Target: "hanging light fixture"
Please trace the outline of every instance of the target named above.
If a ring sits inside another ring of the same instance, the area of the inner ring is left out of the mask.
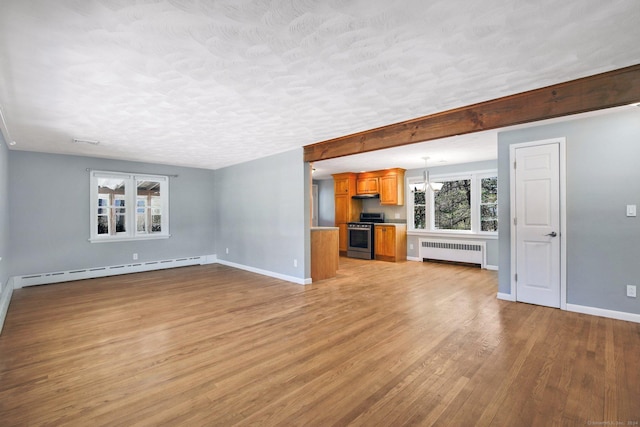
[[[435,182],[431,182],[429,178],[429,172],[427,166],[427,162],[430,157],[422,157],[425,161],[425,169],[423,173],[423,183],[417,183],[412,185],[412,192],[425,192],[428,186],[434,191],[439,191],[443,187],[443,183]]]

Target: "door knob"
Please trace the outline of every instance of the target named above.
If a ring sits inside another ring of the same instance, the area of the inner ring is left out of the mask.
[[[557,233],[554,231],[548,234],[546,234],[546,236],[555,237],[557,236]]]

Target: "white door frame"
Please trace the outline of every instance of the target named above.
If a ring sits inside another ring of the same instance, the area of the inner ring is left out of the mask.
[[[514,221],[516,210],[515,187],[515,170],[513,166],[515,161],[516,149],[520,148],[558,143],[559,147],[560,203],[560,280],[560,307],[563,311],[567,309],[567,285],[566,262],[566,243],[567,239],[566,226],[566,138],[560,137],[558,138],[548,139],[515,144],[511,144],[509,148],[510,150],[509,166],[510,172],[510,226],[511,230],[510,241],[511,278],[510,276],[511,290],[511,299],[517,302],[517,289],[515,277],[516,265],[516,228]]]

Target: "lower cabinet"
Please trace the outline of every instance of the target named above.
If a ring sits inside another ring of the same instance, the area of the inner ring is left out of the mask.
[[[374,247],[375,259],[394,262],[406,260],[406,224],[376,224],[374,234]]]

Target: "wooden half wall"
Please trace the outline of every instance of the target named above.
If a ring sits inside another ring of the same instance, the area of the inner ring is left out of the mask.
[[[454,136],[526,123],[640,102],[640,64],[554,85],[422,117],[313,144],[304,147],[304,161],[311,162]]]

